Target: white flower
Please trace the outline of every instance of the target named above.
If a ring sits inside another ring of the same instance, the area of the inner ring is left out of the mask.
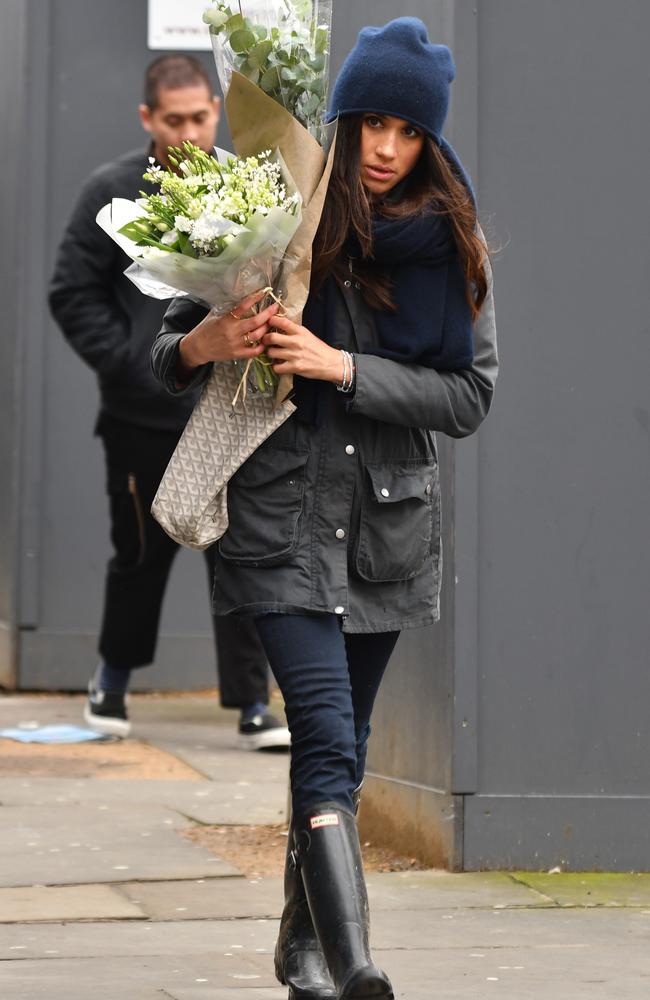
[[[192,228],[192,220],[182,215],[177,215],[175,218],[175,227],[178,232],[186,233],[187,234],[191,232]]]

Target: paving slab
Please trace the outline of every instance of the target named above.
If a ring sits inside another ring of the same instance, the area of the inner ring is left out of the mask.
[[[548,907],[554,905],[535,892],[514,884],[506,875],[478,879],[471,875],[450,875],[434,872],[415,872],[407,875],[402,873],[384,873],[370,874],[367,879],[370,903],[372,913],[405,911],[415,922],[419,911],[432,915],[424,918],[427,927],[432,928],[440,910],[445,914],[461,909],[503,909],[515,907]],[[244,917],[280,918],[283,901],[283,879],[266,877],[259,879],[240,879],[135,883],[122,884],[120,888],[132,901],[138,902],[153,920],[183,919],[240,919]],[[393,918],[389,916],[389,928]]]
[[[650,916],[639,910],[594,908],[589,910],[536,908],[530,909],[465,909],[400,911],[396,913],[371,908],[371,933],[374,946],[379,949],[399,948],[405,951],[444,947],[476,950],[510,948],[578,949],[591,948],[607,950],[617,947],[629,946],[647,954],[649,964]]]
[[[408,873],[376,873],[368,875],[367,882],[372,913],[404,911],[448,912],[462,908],[500,909],[514,907],[546,907],[554,905],[537,893],[499,873],[453,875],[441,872],[424,871]],[[264,877],[259,879],[242,879],[133,883],[122,884],[120,888],[131,900],[138,902],[153,920],[192,919],[238,919],[249,917],[280,918],[283,902],[283,882],[281,878]]]
[[[236,868],[180,835],[180,831],[189,825],[187,820],[169,810],[159,807],[105,802],[94,806],[77,806],[73,810],[25,806],[0,808],[0,886],[13,887],[38,884],[49,885],[120,882],[138,879],[173,879],[242,875]]]
[[[373,947],[379,951],[401,951],[405,958],[409,952],[445,950],[462,952],[468,959],[472,954],[507,949],[530,949],[551,952],[558,950],[612,952],[626,948],[637,954],[650,974],[650,951],[647,946],[650,933],[650,918],[641,916],[642,911],[603,910],[559,910],[461,911],[450,914],[401,911],[397,916],[387,911],[371,912],[371,934]],[[114,923],[83,922],[60,925],[51,923],[5,924],[0,929],[0,960],[42,957],[48,949],[56,949],[59,956],[68,958],[126,956],[165,954],[191,955],[207,952],[224,955],[233,951],[242,951],[249,955],[272,954],[279,924],[278,919],[259,919],[174,921]]]
[[[395,910],[403,909],[414,910],[422,909],[431,910],[455,908],[497,908],[543,906],[553,905],[550,901],[533,888],[525,885],[504,873],[496,872],[454,874],[443,871],[429,870],[409,872],[368,874],[367,880],[371,908]]]
[[[145,730],[140,738],[179,758],[203,775],[216,783],[236,779],[254,782],[262,780],[270,785],[276,785],[284,792],[283,804],[286,808],[289,768],[288,753],[284,752],[254,752],[236,749],[233,744],[236,737],[229,734],[227,745],[220,745],[223,740],[223,728],[215,729],[204,736],[201,743],[197,742],[197,733],[188,733],[184,739],[183,734],[175,732],[167,737],[164,727],[152,725],[150,733]]]
[[[283,887],[281,879],[262,879],[230,878],[164,882],[138,882],[121,884],[119,889],[130,901],[137,905],[153,920],[238,920],[246,918],[258,918],[279,919],[283,905]]]
[[[515,949],[505,948],[495,953],[475,951],[438,949],[404,952],[386,951],[376,953],[378,961],[392,979],[397,1000],[508,1000],[608,1000],[645,1000],[648,994],[648,972],[640,949],[618,948],[612,945],[605,954],[597,948],[574,949],[570,947]]]
[[[84,922],[76,923],[9,924],[0,926],[0,969],[4,960],[20,962],[53,954],[57,959],[105,959],[165,956],[193,956],[207,955],[230,959],[237,958],[239,953],[253,960],[272,959],[279,921],[260,919],[256,920],[142,922]]]
[[[0,889],[0,923],[12,923],[38,921],[55,921],[144,919],[146,912],[118,891],[107,885],[75,885],[59,887],[44,886]]]
[[[575,906],[650,907],[650,873],[525,873],[518,872],[513,875],[519,882],[543,894],[557,905],[564,906]]]
[[[246,1000],[252,985],[271,990],[278,996],[278,984],[273,973],[270,958],[265,965],[252,960],[219,958],[207,952],[188,961],[176,956],[120,957],[119,961],[99,958],[59,959],[3,963],[0,967],[0,993],[7,997],[18,997],[22,1000],[115,1000],[115,996],[123,996],[131,1000],[182,1000],[196,997],[202,1000],[213,1000],[215,988],[219,987],[230,997],[241,995]],[[286,987],[279,995],[286,1000]]]
[[[145,805],[163,806],[190,820],[203,824],[260,824],[282,823],[286,815],[287,794],[285,785],[243,780],[216,782],[208,780],[186,781],[179,780],[39,778],[10,778],[0,780],[0,806],[20,806],[25,805],[57,807],[123,804],[128,801],[138,802],[138,808]]]

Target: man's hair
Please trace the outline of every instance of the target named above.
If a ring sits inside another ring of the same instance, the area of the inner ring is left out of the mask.
[[[144,84],[144,102],[150,110],[154,110],[158,103],[160,89],[177,89],[205,84],[210,94],[213,95],[213,87],[207,72],[201,63],[192,56],[184,55],[165,55],[157,58],[146,69]]]

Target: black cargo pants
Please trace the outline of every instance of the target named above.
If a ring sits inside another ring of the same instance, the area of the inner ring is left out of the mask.
[[[161,528],[150,513],[150,507],[162,476],[179,438],[179,433],[133,425],[103,415],[96,428],[105,449],[113,554],[107,566],[104,605],[99,651],[105,661],[116,667],[135,668],[151,664],[154,658],[162,603],[172,563],[179,547]],[[217,618],[213,616],[221,702],[224,707],[243,707],[259,702],[268,703],[268,667],[266,657],[252,620],[236,616]],[[211,589],[214,569],[213,554],[208,550],[205,555]],[[182,664],[179,664],[179,686],[182,681]]]

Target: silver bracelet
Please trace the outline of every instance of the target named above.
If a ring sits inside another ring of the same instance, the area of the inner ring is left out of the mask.
[[[346,350],[342,350],[343,366],[343,376],[341,384],[336,386],[337,390],[348,395],[354,390],[356,379],[356,364],[354,355]]]

